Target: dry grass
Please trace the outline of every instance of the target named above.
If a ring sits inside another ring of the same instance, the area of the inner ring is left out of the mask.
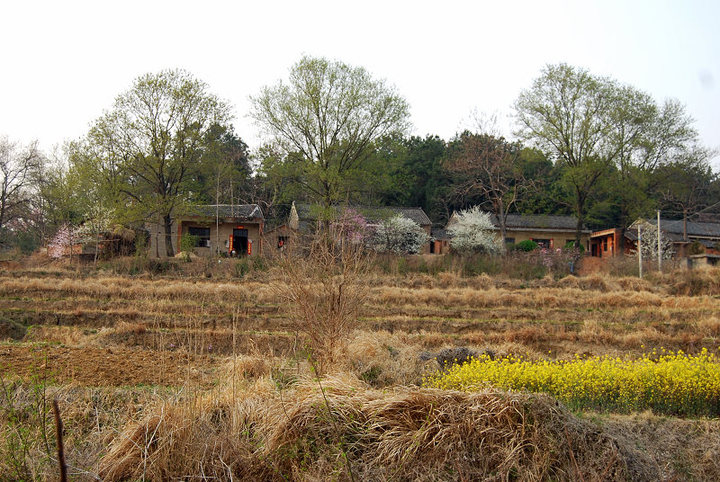
[[[433,390],[403,389],[388,393],[368,389],[349,377],[324,379],[324,397],[315,380],[305,380],[282,394],[263,378],[244,391],[240,397],[232,400],[224,391],[191,402],[165,403],[148,414],[141,423],[130,423],[116,439],[100,466],[100,475],[106,480],[183,478],[195,473],[226,480],[233,478],[252,480],[307,480],[348,479],[351,471],[355,480],[465,480],[518,478],[524,480],[649,480],[657,475],[656,467],[589,423],[576,418],[548,397],[485,392],[471,395]]]
[[[75,467],[116,480],[146,476],[149,481],[188,477],[279,480],[349,479],[346,454],[356,480],[468,480],[495,478],[580,480],[689,478],[720,479],[720,471],[711,457],[719,453],[716,422],[694,421],[661,424],[654,419],[611,417],[607,431],[570,415],[548,398],[491,393],[470,396],[411,388],[437,363],[421,361],[420,353],[464,346],[479,352],[488,348],[500,356],[521,355],[530,360],[567,359],[577,353],[588,355],[636,356],[658,346],[694,353],[704,347],[713,350],[720,346],[720,301],[713,283],[720,270],[695,274],[651,275],[647,280],[599,275],[527,281],[485,276],[466,278],[454,272],[400,276],[365,273],[360,281],[368,290],[352,323],[342,333],[332,376],[324,379],[330,410],[313,378],[303,350],[311,333],[298,333],[297,314],[284,310],[285,297],[273,286],[285,278],[275,270],[238,281],[178,278],[133,278],[111,275],[81,277],[68,271],[47,269],[0,273],[0,318],[29,327],[22,341],[0,345],[3,355],[14,367],[0,367],[6,373],[28,374],[42,350],[55,365],[64,415],[69,436],[68,454]],[[181,385],[183,389],[118,388],[118,384]],[[661,425],[673,433],[655,437],[650,425]],[[623,438],[623,431],[632,431],[636,422],[644,433]],[[80,366],[83,359],[96,369],[92,372]],[[642,456],[627,447],[641,447]],[[51,467],[42,479],[54,476]],[[79,480],[93,478],[78,472]]]

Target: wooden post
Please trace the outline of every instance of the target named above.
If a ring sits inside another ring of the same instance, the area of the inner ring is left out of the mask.
[[[60,471],[60,482],[67,482],[67,468],[64,455],[63,432],[63,426],[56,398],[53,401],[53,408],[56,430],[57,446],[58,460]]]

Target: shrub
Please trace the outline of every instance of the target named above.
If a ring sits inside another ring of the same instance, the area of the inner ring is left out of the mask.
[[[365,280],[371,265],[369,255],[362,245],[349,242],[336,242],[335,235],[320,229],[309,242],[307,253],[284,252],[279,264],[283,277],[280,284],[275,284],[274,289],[285,302],[292,322],[298,331],[305,335],[312,358],[319,361],[321,371],[333,363],[347,336],[356,324],[360,310],[367,298],[368,286]]]
[[[563,248],[563,250],[567,251],[572,250],[578,250],[580,254],[584,253],[585,249],[585,247],[581,244],[583,243],[578,243],[575,241],[568,241]]]
[[[514,245],[514,249],[520,251],[529,252],[538,249],[539,245],[535,242],[531,240],[526,240],[519,242]]]
[[[689,245],[688,250],[689,254],[692,255],[697,255],[705,253],[706,250],[704,245],[698,241],[694,241]]]
[[[197,245],[199,240],[198,236],[188,234],[184,234],[181,238],[180,244],[180,248],[184,258],[186,262],[190,262],[190,254]]]

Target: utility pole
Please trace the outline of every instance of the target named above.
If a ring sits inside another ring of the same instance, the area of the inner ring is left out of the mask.
[[[658,271],[661,272],[662,270],[662,260],[661,237],[661,227],[660,214],[660,210],[657,210],[657,245],[658,267]]]
[[[637,246],[639,265],[639,278],[641,278],[641,280],[643,276],[642,263],[642,242],[641,225],[639,222],[637,226],[638,236]]]
[[[219,188],[220,172],[220,168],[218,167],[216,182],[216,234],[215,251],[216,256],[220,256],[219,246],[220,248],[219,241]]]

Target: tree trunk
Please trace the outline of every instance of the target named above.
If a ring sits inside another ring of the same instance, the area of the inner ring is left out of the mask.
[[[175,255],[172,243],[172,220],[169,214],[163,217],[164,222],[165,238],[166,251],[166,255],[171,258]]]
[[[583,222],[582,218],[579,214],[578,217],[576,229],[576,235],[575,244],[578,249],[581,245],[581,235]]]
[[[576,207],[577,221],[575,243],[577,248],[580,248],[581,244],[581,235],[583,223],[584,215],[584,205],[585,197],[576,189]]]
[[[499,209],[496,209],[497,213],[496,212],[500,226],[502,244],[503,248],[506,244],[506,221],[507,213],[505,212],[505,208],[504,204],[501,199],[497,202]]]

